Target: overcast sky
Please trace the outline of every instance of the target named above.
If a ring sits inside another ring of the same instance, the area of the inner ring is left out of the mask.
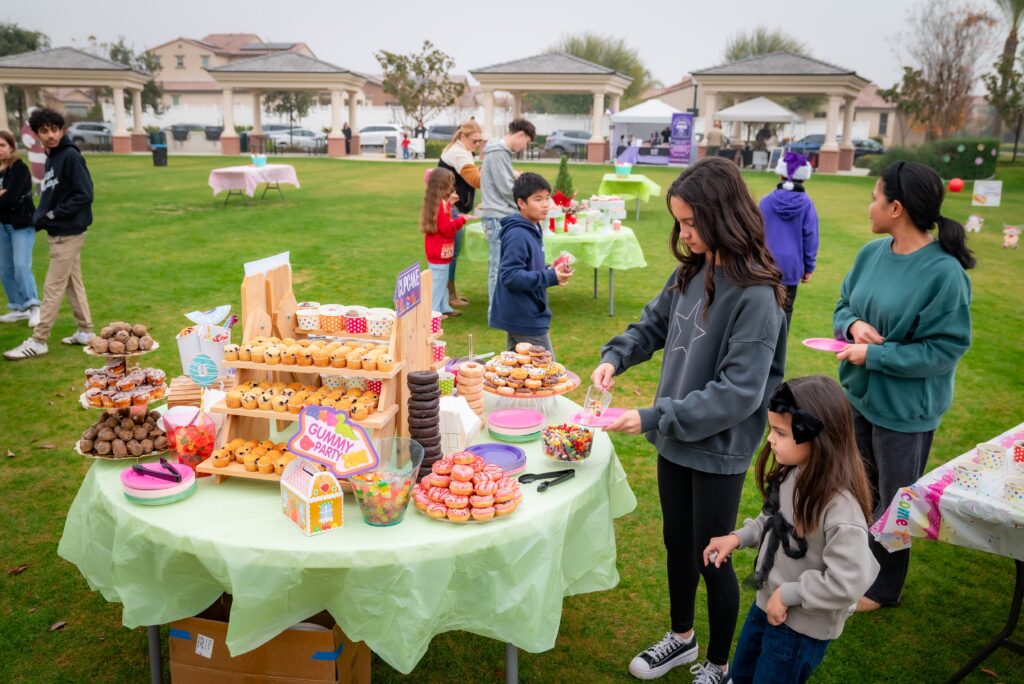
[[[737,32],[762,24],[783,29],[806,44],[814,57],[854,70],[867,79],[890,87],[900,76],[900,63],[893,52],[909,10],[920,0],[869,0],[792,3],[761,0],[730,0],[725,2],[654,0],[635,2],[601,0],[548,2],[478,0],[472,3],[344,0],[333,2],[249,0],[243,3],[189,0],[162,2],[160,12],[147,11],[157,4],[143,1],[104,0],[93,4],[60,0],[29,2],[22,0],[0,10],[0,18],[48,34],[56,46],[83,44],[91,34],[101,41],[112,41],[123,35],[138,49],[154,46],[181,36],[198,39],[209,33],[255,33],[272,42],[305,41],[319,58],[356,71],[380,73],[374,51],[413,52],[426,38],[455,59],[457,73],[542,52],[566,33],[589,31],[622,38],[637,50],[655,78],[668,85],[690,71],[720,64],[726,40]],[[981,6],[994,5],[993,0],[976,0]]]

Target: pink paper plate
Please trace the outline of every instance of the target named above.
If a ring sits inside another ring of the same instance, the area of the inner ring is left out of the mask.
[[[515,429],[535,428],[539,430],[545,423],[545,416],[542,412],[531,409],[507,409],[494,412],[488,415],[487,421],[490,426],[498,428]]]
[[[847,347],[849,343],[844,341],[830,338],[810,338],[802,341],[803,345],[812,349],[834,353],[838,353]]]
[[[182,483],[178,483],[148,476],[137,473],[130,467],[122,470],[120,477],[123,485],[128,488],[136,490],[162,490],[176,487],[195,479],[195,472],[186,464],[170,463],[171,467],[175,469],[182,477]],[[145,464],[148,469],[157,470],[162,468],[159,462],[150,462]]]

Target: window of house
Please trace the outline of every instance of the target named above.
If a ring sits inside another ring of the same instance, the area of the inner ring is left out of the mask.
[[[158,68],[162,66],[161,61],[161,56],[159,55],[153,54],[151,56],[156,67],[158,67]]]
[[[889,112],[881,112],[879,118],[879,129],[878,134],[884,137],[887,133]]]
[[[176,95],[172,95],[172,105],[177,107],[180,103],[180,96]]]
[[[205,56],[201,56],[201,63],[203,68],[205,68],[209,67],[209,56],[203,55]]]
[[[176,62],[176,68],[185,68],[184,59],[184,55],[177,55],[175,56]]]

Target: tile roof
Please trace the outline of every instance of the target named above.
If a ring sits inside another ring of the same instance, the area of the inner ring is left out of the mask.
[[[693,72],[694,76],[709,75],[856,75],[855,71],[837,66],[820,60],[790,52],[776,52],[750,57],[733,62]]]
[[[72,47],[58,47],[0,57],[0,67],[7,67],[37,69],[69,69],[119,71],[136,71],[125,65]]]
[[[616,74],[615,70],[565,53],[552,52],[537,55],[521,59],[470,70],[470,74],[534,74],[541,75],[550,74],[599,75],[604,74],[609,75]]]
[[[348,70],[323,61],[300,54],[291,52],[282,52],[241,60],[225,65],[208,68],[206,71],[223,73],[238,72],[313,73],[352,73]]]
[[[204,36],[200,41],[210,46],[226,52],[239,52],[244,45],[263,42],[257,34],[249,33],[216,33]]]

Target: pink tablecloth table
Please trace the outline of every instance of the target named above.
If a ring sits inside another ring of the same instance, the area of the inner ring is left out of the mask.
[[[209,174],[208,185],[212,188],[215,195],[225,190],[232,191],[243,191],[248,197],[253,197],[260,183],[272,184],[287,183],[297,188],[300,187],[294,167],[288,164],[268,164],[261,167],[250,165],[243,165],[214,169]]]

